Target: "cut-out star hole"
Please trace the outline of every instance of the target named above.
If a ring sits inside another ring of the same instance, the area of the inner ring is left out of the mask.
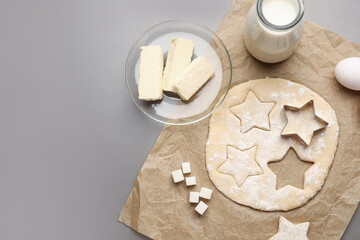
[[[304,173],[312,166],[313,162],[309,162],[308,160],[301,160],[297,154],[294,149],[290,148],[285,155],[281,160],[272,161],[268,163],[269,168],[274,172],[277,177],[276,189],[279,189],[287,185],[290,185],[303,190],[304,184]]]
[[[252,91],[249,91],[244,102],[238,105],[231,107],[230,110],[236,117],[240,119],[241,125],[241,133],[245,133],[253,128],[257,128],[268,131],[270,130],[270,120],[269,115],[275,104],[274,102],[261,102]]]
[[[232,176],[239,187],[241,187],[247,177],[260,174],[263,172],[258,164],[255,159],[256,157],[256,153],[257,147],[255,146],[249,149],[241,150],[236,148],[232,146],[228,146],[227,153],[227,159],[218,169],[219,173],[228,174]]]
[[[315,132],[325,128],[328,124],[327,122],[317,116],[313,100],[311,100],[301,107],[297,108],[290,106],[284,106],[285,111],[287,119],[288,120],[286,125],[282,131],[281,136],[297,136],[304,144],[309,145],[313,136]]]

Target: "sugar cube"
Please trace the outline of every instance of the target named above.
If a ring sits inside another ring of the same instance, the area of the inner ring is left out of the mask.
[[[190,177],[186,177],[185,179],[186,183],[186,186],[191,186],[196,185],[196,177],[194,176]]]
[[[192,203],[198,203],[199,201],[199,192],[190,192],[189,202]]]
[[[184,180],[184,177],[182,172],[181,169],[179,169],[171,172],[174,183],[176,183],[180,182]]]
[[[210,189],[203,187],[201,187],[200,193],[200,197],[206,199],[211,199],[212,193],[213,191]]]
[[[184,174],[186,174],[191,173],[191,169],[190,164],[189,162],[185,162],[183,163],[182,164],[182,170]]]
[[[195,211],[199,213],[200,215],[204,215],[202,214],[207,210],[208,206],[202,201],[200,201],[200,203],[195,207]]]

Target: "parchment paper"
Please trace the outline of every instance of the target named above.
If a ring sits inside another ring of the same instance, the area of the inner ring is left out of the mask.
[[[182,126],[165,126],[151,152],[145,162],[138,176],[134,187],[118,220],[152,239],[179,239],[183,240],[200,239],[234,239],[254,240],[267,239],[277,232],[279,216],[283,216],[293,222],[310,222],[309,239],[316,240],[327,240],[340,239],[360,200],[360,93],[348,90],[337,83],[334,76],[334,68],[337,62],[344,58],[354,56],[360,57],[360,46],[353,43],[311,22],[306,22],[305,32],[294,54],[287,61],[277,64],[264,64],[251,57],[244,47],[243,38],[245,16],[255,0],[235,0],[219,28],[217,33],[229,50],[233,65],[233,80],[234,84],[252,79],[258,79],[268,76],[289,79],[307,86],[322,96],[333,108],[337,115],[340,127],[340,136],[336,156],[322,190],[304,206],[287,212],[264,212],[240,205],[230,200],[216,190],[209,178],[205,166],[205,146],[208,130],[208,119],[192,125]],[[194,210],[195,205],[189,205],[188,196],[190,191],[198,191],[202,185],[214,190],[212,199],[207,202],[209,209],[200,218]],[[173,184],[170,172],[180,168],[181,163],[186,161],[191,162],[192,174],[197,177],[197,186],[189,189],[184,183]]]

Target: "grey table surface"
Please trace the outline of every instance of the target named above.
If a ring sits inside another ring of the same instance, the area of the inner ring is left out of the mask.
[[[166,0],[139,0],[135,1],[103,0],[47,0],[0,0],[0,7],[0,236],[0,240],[41,239],[61,240],[68,239],[148,239],[116,221],[132,188],[139,170],[161,131],[162,126],[144,116],[132,102],[127,92],[124,76],[124,68],[127,54],[133,42],[150,26],[169,19],[181,19],[193,21],[207,26],[215,31],[231,4],[231,0],[184,0],[180,1]],[[306,2],[306,18],[360,44],[360,28],[356,27],[360,22],[360,0],[318,0]],[[358,209],[342,240],[355,240],[360,238],[360,212]]]

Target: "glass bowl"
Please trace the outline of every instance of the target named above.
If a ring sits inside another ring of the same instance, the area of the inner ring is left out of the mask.
[[[229,54],[225,46],[216,34],[207,28],[200,25],[184,21],[174,20],[170,20],[156,25],[147,30],[135,43],[130,50],[126,63],[125,76],[129,93],[138,108],[149,117],[161,123],[175,125],[182,125],[194,123],[208,117],[222,103],[226,96],[230,86],[232,77],[232,67]],[[199,92],[188,101],[183,101],[175,94],[164,92],[164,98],[160,101],[145,101],[138,99],[139,62],[140,58],[140,46],[156,45],[161,47],[165,54],[165,61],[171,42],[175,38],[184,38],[193,40],[195,44],[193,58],[200,56],[204,56],[215,70],[215,75],[199,91]]]

